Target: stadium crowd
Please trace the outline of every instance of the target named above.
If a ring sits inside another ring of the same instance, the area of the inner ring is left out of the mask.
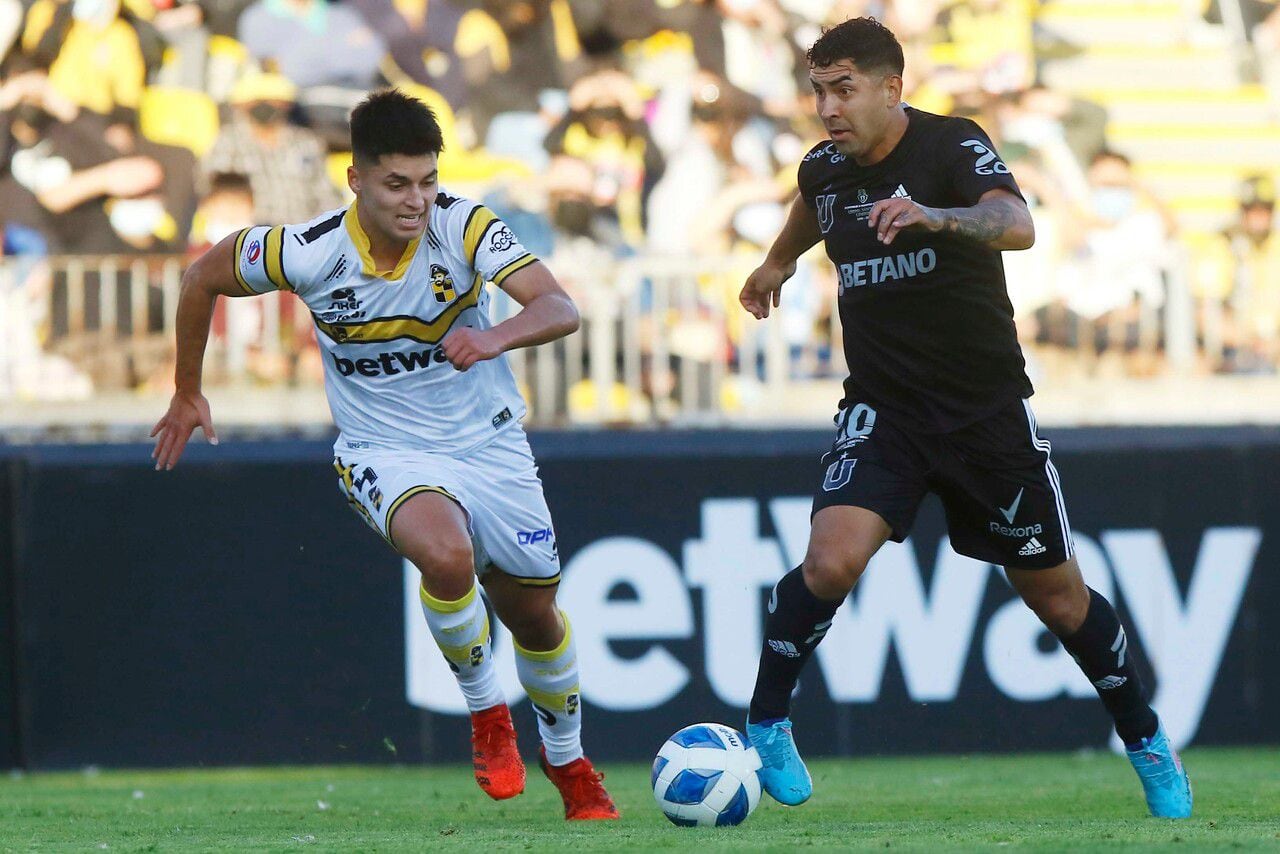
[[[1038,370],[1156,374],[1165,369],[1163,310],[1175,278],[1189,296],[1196,349],[1193,371],[1274,374],[1280,361],[1280,240],[1274,228],[1275,175],[1244,175],[1235,216],[1225,229],[1190,232],[1108,137],[1108,111],[1094,100],[1045,85],[1040,72],[1045,56],[1064,50],[1036,28],[1042,4],[1025,0],[239,0],[0,0],[1,218],[4,238],[3,325],[11,331],[0,368],[0,397],[87,394],[92,384],[163,385],[167,364],[161,354],[115,378],[92,366],[99,344],[77,351],[70,340],[64,262],[68,256],[190,256],[245,225],[300,222],[346,201],[347,112],[369,89],[394,84],[432,104],[447,134],[441,181],[452,190],[483,199],[588,304],[617,264],[720,258],[719,272],[696,276],[701,311],[687,321],[687,358],[735,357],[744,322],[734,303],[739,286],[781,224],[799,159],[824,133],[814,114],[804,52],[824,24],[873,14],[893,28],[908,50],[905,100],[923,110],[972,116],[990,133],[1032,206],[1039,238],[1033,250],[1004,256],[1021,334]],[[271,330],[288,345],[263,347],[263,300],[226,301],[215,330],[221,343],[247,352],[234,372],[264,383],[320,381],[308,320],[287,297]],[[834,376],[833,273],[818,249],[788,287],[784,326],[792,377]],[[1280,42],[1275,2],[1245,4],[1253,51],[1270,57]],[[1218,3],[1185,2],[1192,24],[1212,26]]]

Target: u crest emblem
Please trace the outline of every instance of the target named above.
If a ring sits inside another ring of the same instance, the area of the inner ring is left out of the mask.
[[[836,198],[836,194],[827,194],[825,195],[819,195],[816,200],[817,214],[821,233],[827,234],[834,223],[834,205]]]

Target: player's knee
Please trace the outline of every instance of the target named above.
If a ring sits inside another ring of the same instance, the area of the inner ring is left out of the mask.
[[[406,554],[422,575],[424,585],[432,595],[442,599],[453,600],[466,594],[472,588],[474,572],[472,547],[469,541],[447,539],[423,544],[416,548],[405,550]]]
[[[804,579],[811,592],[819,598],[829,600],[841,599],[848,595],[865,569],[868,557],[847,549],[811,549],[806,557],[803,567]]]
[[[1071,591],[1063,590],[1039,594],[1024,594],[1023,599],[1050,632],[1060,637],[1074,633],[1082,623],[1088,609],[1088,595],[1082,600]]]
[[[509,611],[504,617],[503,622],[521,647],[525,649],[543,651],[555,648],[563,639],[564,627],[553,598],[531,597],[518,607]]]

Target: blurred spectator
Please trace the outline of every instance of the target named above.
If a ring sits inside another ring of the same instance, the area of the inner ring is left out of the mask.
[[[91,396],[93,389],[92,381],[65,357],[45,352],[42,343],[46,336],[51,283],[49,266],[44,260],[30,257],[15,260],[10,254],[9,233],[6,229],[5,262],[0,268],[0,402],[12,400],[82,400]]]
[[[1274,53],[1280,49],[1280,4],[1275,0],[1226,0],[1238,4],[1246,37],[1252,41],[1259,51]],[[1224,22],[1220,7],[1221,0],[1211,0],[1206,5],[1204,17],[1210,23],[1218,24]]]
[[[688,33],[691,38],[694,56],[698,68],[722,78],[726,76],[726,54],[724,34],[717,0],[668,0],[660,10],[662,25],[677,32]]]
[[[389,48],[388,61],[415,83],[436,89],[456,110],[466,107],[467,91],[461,62],[455,50],[455,41],[459,26],[467,10],[462,0],[353,0],[353,4],[363,18]]]
[[[1257,176],[1246,181],[1242,191],[1237,221],[1224,232],[1201,243],[1194,266],[1193,290],[1199,301],[1199,319],[1206,352],[1213,370],[1232,373],[1273,373],[1280,364],[1280,239],[1275,230],[1274,210],[1276,198],[1274,182],[1265,177]]]
[[[372,88],[376,83],[379,64],[386,50],[381,38],[365,24],[357,12],[344,4],[330,4],[320,0],[259,0],[244,11],[238,22],[238,37],[255,59],[273,65],[274,69],[302,89],[320,86],[332,86],[362,90]]]
[[[661,176],[664,166],[663,158],[644,121],[644,105],[632,79],[618,70],[603,70],[580,79],[569,91],[569,111],[548,136],[545,146],[552,155],[565,155],[587,165],[590,175],[589,201],[596,213],[613,216],[623,241],[634,247],[642,243],[644,234],[644,205],[649,192]]]
[[[495,116],[506,113],[537,113],[543,94],[549,90],[563,91],[568,84],[564,66],[579,57],[580,48],[572,17],[566,14],[567,6],[557,12],[555,0],[482,0],[478,6],[465,14],[459,23],[455,46],[462,63],[468,91],[465,103],[478,139],[484,139]]]
[[[6,221],[37,230],[47,239],[50,253],[117,253],[132,249],[127,239],[147,235],[162,227],[167,212],[155,196],[165,179],[160,165],[149,156],[123,156],[107,142],[102,117],[81,110],[55,90],[43,72],[33,71],[10,76],[0,88],[0,104],[7,120],[4,135],[8,152],[7,168],[0,182],[0,213]]]
[[[200,202],[193,220],[189,248],[192,255],[198,255],[224,238],[256,223],[253,190],[248,176],[238,173],[220,172],[209,176],[209,191]]]
[[[735,141],[749,118],[752,99],[704,71],[693,80],[691,95],[692,130],[675,148],[663,176],[648,199],[647,244],[650,250],[662,254],[713,254],[726,251],[732,246],[732,224],[743,208],[757,203],[778,209],[782,192],[780,185],[765,175],[754,174],[737,159]],[[776,220],[780,227],[780,218],[756,209],[754,215]]]
[[[10,49],[15,43],[22,28],[25,9],[21,0],[0,0],[0,61],[4,60],[8,55]]]
[[[1164,304],[1164,268],[1172,222],[1162,205],[1135,179],[1129,159],[1118,153],[1104,150],[1095,157],[1088,170],[1089,198],[1086,207],[1077,214],[1084,226],[1080,233],[1068,237],[1074,244],[1061,275],[1072,284],[1065,298],[1068,328],[1057,327],[1053,318],[1045,317],[1050,342],[1069,346],[1084,345],[1100,351],[1117,348],[1126,352],[1151,351],[1158,328],[1152,319]]]
[[[787,18],[775,0],[720,0],[719,6],[724,16],[723,27],[726,61],[726,78],[737,87],[760,99],[766,113],[773,115],[785,115],[793,108],[802,81],[807,86],[807,65],[798,46],[790,37]]]
[[[255,73],[243,78],[232,91],[233,119],[223,129],[203,162],[204,186],[208,187],[208,176],[217,173],[238,173],[248,176],[253,189],[256,220],[261,223],[287,223],[304,221],[341,204],[341,194],[329,179],[325,167],[326,152],[319,138],[312,131],[288,123],[288,114],[296,96],[296,87],[281,75],[270,73]]]
[[[1033,14],[1036,0],[960,0],[945,7],[938,15],[938,22],[945,39],[941,52],[948,62],[962,69],[975,72],[984,91],[995,94],[1025,89],[1033,82],[1035,74],[1033,31]]]
[[[267,300],[280,301],[280,294],[269,294],[255,299],[218,299],[211,326],[210,343],[215,352],[222,352],[227,378],[234,380],[263,377],[279,379],[284,376],[284,363],[278,351],[267,355],[263,349],[264,311]],[[189,253],[195,257],[228,236],[255,224],[253,191],[247,175],[234,173],[217,173],[211,176],[209,192],[200,202],[194,221]],[[160,372],[151,383],[163,387],[172,375],[170,370]]]
[[[113,226],[124,241],[138,251],[157,253],[179,252],[184,249],[195,207],[195,185],[196,163],[194,155],[186,148],[158,143],[141,136],[134,127],[123,124],[116,124],[107,129],[103,139],[121,156],[143,156],[159,164],[164,177],[161,186],[149,194],[131,199],[110,201],[107,206]]]
[[[1035,151],[1041,163],[1071,198],[1082,201],[1087,193],[1083,164],[1091,163],[1098,154],[1106,148],[1105,134],[1107,115],[1105,109],[1093,103],[1036,85],[1020,93],[1011,93],[1001,99],[997,112],[999,133],[1005,141],[1020,143]]]
[[[120,17],[120,0],[36,0],[29,10],[22,40],[23,49],[42,67],[47,68],[52,86],[76,104],[116,122],[134,125],[145,78],[145,64],[138,36],[134,29]]]
[[[582,159],[565,155],[552,156],[545,181],[548,198],[548,217],[554,230],[554,243],[557,255],[570,245],[585,241],[607,253],[626,254],[627,242],[621,230],[614,206],[598,204],[595,193],[596,179],[591,165]]]

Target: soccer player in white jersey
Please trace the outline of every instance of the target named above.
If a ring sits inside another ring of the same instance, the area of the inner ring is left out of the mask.
[[[216,296],[243,297],[280,289],[293,291],[312,311],[324,360],[327,398],[338,429],[334,461],[340,489],[354,511],[420,570],[422,608],[431,633],[454,672],[471,712],[474,774],[481,788],[494,799],[511,798],[524,790],[525,770],[492,659],[489,622],[476,583],[479,577],[496,614],[513,634],[520,680],[538,712],[542,770],[560,791],[568,819],[614,819],[619,814],[581,746],[578,670],[571,626],[554,601],[560,573],[555,534],[520,418],[526,411],[503,352],[566,337],[580,325],[576,307],[547,268],[525,250],[506,225],[478,203],[449,195],[437,186],[437,163],[443,144],[438,121],[424,104],[394,89],[369,95],[351,114],[353,160],[347,179],[357,199],[349,208],[328,212],[305,224],[247,228],[205,252],[184,274],[177,316],[176,389],[168,410],[154,429],[156,469],[172,469],[197,426],[216,445],[209,404],[201,392],[202,361]],[[497,326],[490,322],[485,281],[494,282],[523,307]]]

